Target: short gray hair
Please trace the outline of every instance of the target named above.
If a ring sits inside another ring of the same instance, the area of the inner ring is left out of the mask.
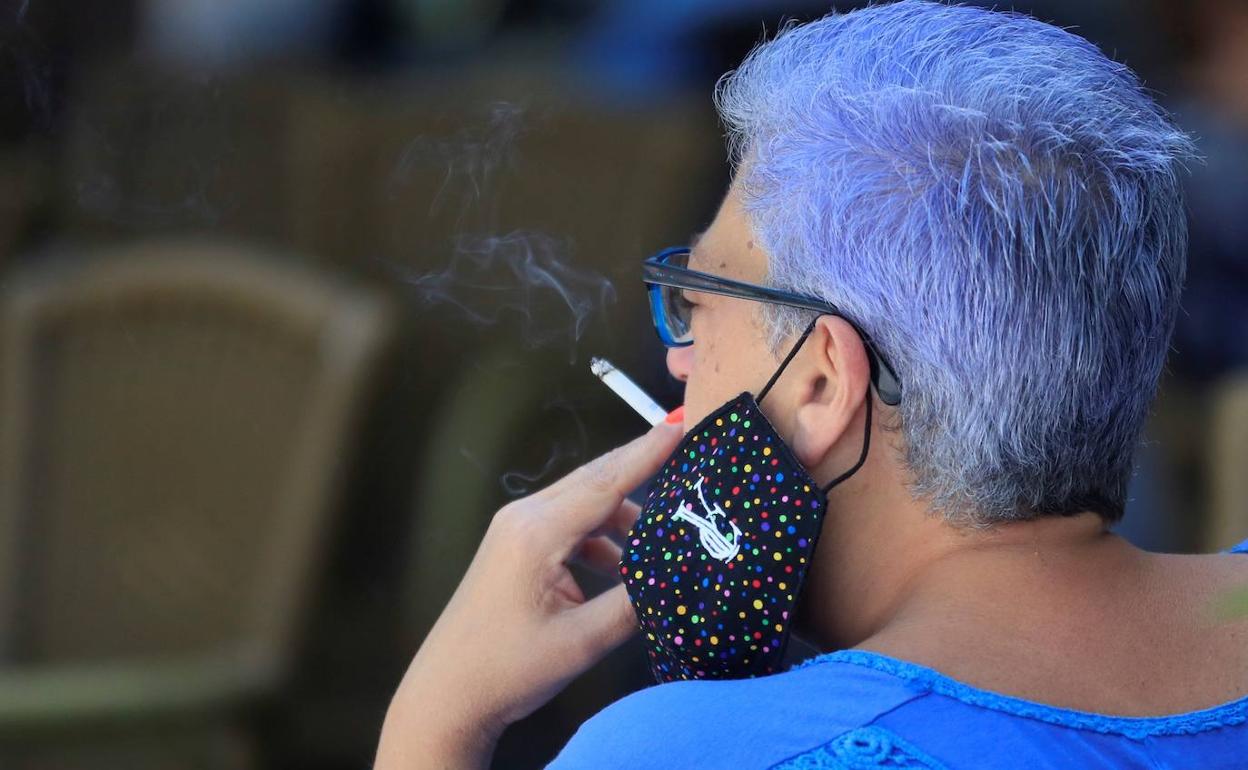
[[[894,416],[902,432],[913,493],[955,524],[976,526],[1093,509],[1111,523],[1121,517],[1134,454],[1167,355],[1184,275],[1187,234],[1178,166],[1196,156],[1194,143],[1150,97],[1132,72],[1074,34],[1020,14],[915,0],[904,0],[784,28],[720,81],[716,91],[750,227],[771,256],[768,279],[775,286],[826,298],[872,336],[903,382],[903,398]],[[773,343],[792,336],[809,317],[772,310]]]

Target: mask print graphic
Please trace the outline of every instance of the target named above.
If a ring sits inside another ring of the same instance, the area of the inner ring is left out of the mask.
[[[716,518],[728,519],[717,503],[713,508],[706,503],[702,490],[702,486],[704,479],[700,477],[694,488],[706,516],[702,517],[693,511],[687,503],[682,503],[679,509],[672,516],[672,520],[686,522],[698,528],[700,544],[714,559],[728,563],[740,552],[741,532],[735,521],[727,520],[732,532],[730,539],[724,536],[718,529],[715,523]]]

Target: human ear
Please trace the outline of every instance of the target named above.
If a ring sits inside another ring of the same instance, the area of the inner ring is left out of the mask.
[[[870,363],[862,339],[852,325],[843,318],[826,314],[818,320],[808,342],[812,346],[807,365],[803,367],[795,404],[795,431],[790,443],[799,461],[808,468],[818,468],[833,452],[847,432],[866,397],[870,374]]]

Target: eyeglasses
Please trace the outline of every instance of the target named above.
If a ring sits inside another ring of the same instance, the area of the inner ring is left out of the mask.
[[[844,318],[858,332],[866,347],[871,370],[871,379],[882,401],[890,405],[899,404],[901,396],[901,383],[870,337],[833,304],[817,298],[734,280],[687,268],[691,248],[683,246],[665,249],[643,263],[643,281],[647,284],[652,318],[658,336],[667,347],[683,347],[692,344],[691,320],[692,306],[683,295],[682,290],[710,293],[808,310]]]

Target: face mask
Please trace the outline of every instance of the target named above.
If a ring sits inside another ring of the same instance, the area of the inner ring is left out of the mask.
[[[863,452],[854,467],[820,489],[758,407],[814,327],[813,320],[756,399],[747,391],[723,405],[688,431],[650,486],[638,518],[628,536],[619,567],[645,638],[651,672],[659,683],[682,679],[743,679],[780,672],[800,593],[821,530],[828,490],[854,473],[864,463],[869,443],[871,400],[869,392]]]

